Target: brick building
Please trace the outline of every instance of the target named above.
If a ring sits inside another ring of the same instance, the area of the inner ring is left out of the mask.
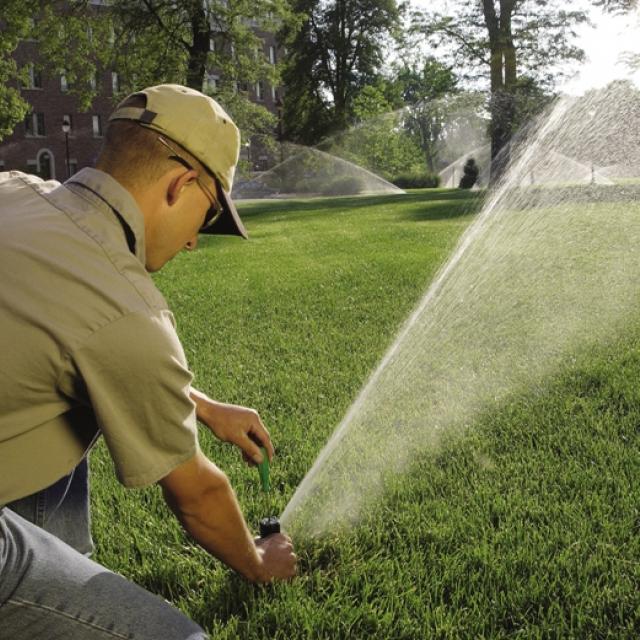
[[[253,102],[261,105],[277,117],[277,125],[274,134],[277,140],[282,140],[282,100],[285,88],[273,86],[264,81],[253,83],[243,82],[236,82],[237,89],[246,93],[249,99]],[[251,169],[257,171],[262,171],[271,167],[277,161],[270,152],[266,150],[257,137],[251,140],[243,140],[243,146],[241,150],[241,158],[248,161]],[[275,34],[260,30],[254,23],[254,33],[262,43],[262,55],[273,65],[277,64],[284,52],[283,48],[278,45]],[[207,76],[204,84],[213,90],[221,77],[213,70]],[[211,47],[215,46],[212,40]]]
[[[0,170],[15,169],[40,175],[44,178],[66,179],[68,174],[66,160],[68,151],[70,173],[93,163],[100,148],[104,128],[113,106],[113,95],[117,88],[118,79],[116,73],[106,72],[95,79],[98,95],[94,100],[89,111],[85,113],[79,111],[77,98],[69,93],[65,76],[60,74],[50,75],[36,72],[31,65],[29,83],[20,90],[32,109],[23,123],[17,125],[12,135],[5,138],[0,145]],[[37,41],[28,40],[22,42],[16,52],[15,57],[20,66],[29,64],[38,58]],[[63,121],[69,122],[69,130],[67,134],[63,131]]]
[[[110,114],[116,102],[114,96],[118,94],[118,77],[115,72],[105,71],[95,78],[97,94],[88,111],[80,113],[77,98],[69,93],[66,78],[61,74],[49,75],[35,71],[31,66],[28,86],[21,87],[22,95],[32,107],[24,122],[17,125],[13,134],[0,141],[0,171],[18,170],[37,174],[46,179],[52,178],[62,181],[79,169],[93,165],[101,146],[103,134]],[[240,89],[246,91],[250,99],[278,115],[279,95],[277,90],[263,81],[251,85],[240,83]],[[241,156],[248,160],[252,168],[264,169],[273,161],[254,140],[251,144],[244,143]],[[34,40],[22,41],[14,55],[19,66],[28,65],[38,59],[38,43]],[[278,50],[274,34],[256,31],[263,44],[263,53],[273,65],[277,62]],[[207,83],[213,87],[220,78],[213,71],[208,76]],[[68,123],[68,132],[63,131],[63,123]]]

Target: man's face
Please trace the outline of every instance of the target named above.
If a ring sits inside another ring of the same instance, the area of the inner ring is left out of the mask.
[[[206,216],[212,205],[212,198],[218,199],[215,181],[207,174],[199,174],[194,170],[185,170],[185,173],[177,177],[169,186],[164,204],[154,217],[153,222],[146,230],[146,269],[151,272],[157,271],[183,249],[192,250],[197,247],[198,233],[205,222]]]

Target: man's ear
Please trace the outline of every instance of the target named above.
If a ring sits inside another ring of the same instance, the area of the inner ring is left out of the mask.
[[[167,202],[170,206],[175,204],[179,198],[183,190],[192,183],[197,175],[196,170],[190,170],[184,171],[184,170],[172,178],[169,183],[166,194]]]

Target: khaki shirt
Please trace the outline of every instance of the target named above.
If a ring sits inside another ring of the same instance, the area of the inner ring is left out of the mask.
[[[143,217],[133,197],[112,177],[96,169],[83,169],[63,185],[18,172],[0,173],[0,505],[42,489],[70,472],[83,458],[99,434],[103,433],[120,482],[129,487],[152,484],[196,453],[197,431],[194,404],[189,396],[192,378],[166,302],[144,268],[145,258]]]

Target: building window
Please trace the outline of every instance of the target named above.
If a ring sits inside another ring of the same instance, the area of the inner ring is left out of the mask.
[[[38,155],[38,174],[42,179],[47,180],[51,179],[55,177],[52,154],[47,150],[41,150]]]
[[[0,171],[4,171],[5,169],[5,162],[4,160],[0,160]]]
[[[215,39],[212,37],[210,37],[209,44],[209,49],[211,52],[215,52],[216,49],[215,44]]]
[[[78,172],[78,164],[77,159],[70,159],[69,162],[69,175],[71,176]]]
[[[60,77],[60,88],[61,92],[67,92],[69,88],[69,86],[66,74],[63,72]]]
[[[269,60],[272,65],[276,65],[276,50],[274,46],[270,44],[269,51]]]
[[[111,76],[112,78],[112,90],[113,94],[117,94],[120,90],[119,79],[117,72],[112,72]]]
[[[103,133],[102,130],[102,120],[100,115],[92,115],[93,133],[93,137],[102,137]]]
[[[212,74],[208,74],[205,79],[204,84],[205,88],[205,92],[215,93],[218,87],[219,76]]]
[[[42,75],[40,70],[36,69],[33,64],[28,64],[28,83],[26,87],[28,89],[42,89]]]
[[[25,133],[27,136],[40,137],[45,135],[45,120],[44,113],[37,112],[39,113],[31,113],[27,115],[24,122],[25,126]]]
[[[264,82],[260,81],[258,81],[255,85],[255,90],[256,98],[259,102],[264,100]]]
[[[31,88],[42,89],[42,75],[41,71],[36,69],[32,64],[30,70],[30,76]]]
[[[35,127],[36,135],[41,136],[45,136],[45,114],[40,112],[35,114]]]
[[[90,85],[91,89],[95,91],[97,87],[97,74],[95,71],[90,77]]]
[[[272,85],[271,88],[271,93],[272,101],[275,103],[277,99],[277,94],[276,87]]]
[[[27,162],[26,172],[30,174],[33,174],[37,175],[38,173],[38,162],[37,160],[29,159]]]

